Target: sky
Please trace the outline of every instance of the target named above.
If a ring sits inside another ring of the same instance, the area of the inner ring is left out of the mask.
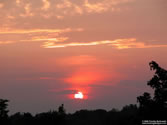
[[[155,73],[149,69],[149,62],[153,60],[157,62],[162,67],[167,69],[167,62],[166,58],[167,48],[167,1],[165,0],[0,0],[0,98],[9,99],[9,109],[11,114],[17,112],[27,112],[36,113],[45,112],[51,110],[56,110],[63,103],[67,112],[74,112],[81,109],[101,109],[110,110],[113,108],[121,109],[125,105],[137,103],[136,97],[146,92],[153,92],[147,85],[147,83]],[[82,99],[75,99],[74,94],[81,91],[85,97]]]

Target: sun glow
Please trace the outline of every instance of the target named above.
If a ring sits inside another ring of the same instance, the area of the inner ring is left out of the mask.
[[[100,79],[100,75],[96,72],[77,72],[73,74],[72,73],[72,77],[71,75],[70,77],[65,79],[65,81],[74,85],[86,85],[91,84],[96,82],[94,81],[98,81]]]
[[[78,93],[74,94],[74,98],[77,99],[83,99],[84,97],[83,93],[81,92],[76,92]]]

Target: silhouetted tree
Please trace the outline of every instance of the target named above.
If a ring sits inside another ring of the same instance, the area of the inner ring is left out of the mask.
[[[159,66],[155,61],[153,61],[149,63],[149,65],[151,70],[155,70],[155,73],[153,77],[150,81],[148,81],[147,85],[151,87],[154,91],[154,96],[155,97],[151,98],[150,93],[145,92],[142,96],[137,97],[137,101],[139,102],[140,109],[140,113],[146,118],[164,118],[164,115],[161,114],[166,113],[167,115],[167,71]]]
[[[134,114],[134,112],[136,112],[138,110],[137,105],[133,104],[129,104],[131,105],[127,105],[122,108],[121,112],[128,112],[130,114]]]
[[[35,121],[36,125],[39,125],[37,124],[42,125],[53,125],[58,124],[59,125],[61,122],[61,118],[60,120],[59,115],[57,111],[48,111],[50,112],[46,112],[38,114],[35,116]]]
[[[58,112],[61,114],[65,114],[65,110],[64,105],[63,103],[60,107],[59,105]]]
[[[119,119],[120,119],[122,120],[118,122],[120,122],[120,124],[133,125],[135,124],[136,125],[137,114],[138,110],[137,105],[133,104],[129,104],[131,105],[127,105],[123,107],[120,113]]]
[[[3,118],[8,116],[8,112],[10,111],[7,110],[8,104],[7,104],[9,101],[5,99],[0,99],[0,117]]]
[[[148,85],[152,87],[154,90],[154,97],[153,99],[157,105],[158,104],[160,107],[164,107],[163,108],[167,106],[167,102],[166,104],[167,100],[167,71],[164,69],[160,67],[159,66],[156,62],[152,61],[149,65],[150,65],[150,69],[153,70],[155,70],[155,74],[152,79],[148,82]]]
[[[33,117],[30,113],[26,112],[28,113],[22,113],[18,112],[14,114],[15,115],[10,116],[10,121],[12,125],[32,125],[33,121],[34,123]]]
[[[5,124],[7,125],[8,123],[8,114],[9,110],[7,110],[8,104],[7,104],[9,101],[5,99],[0,99],[0,124],[4,125],[2,124],[6,125]]]
[[[150,95],[151,94],[146,92],[141,96],[137,97],[137,101],[139,102],[140,106],[140,108],[149,108],[153,103],[153,101]]]

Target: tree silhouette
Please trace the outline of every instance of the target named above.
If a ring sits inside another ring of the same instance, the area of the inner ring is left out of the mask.
[[[146,107],[146,108],[151,106],[153,102],[153,100],[151,98],[150,93],[145,92],[142,96],[137,97],[138,102],[140,103],[140,107],[142,108]]]
[[[9,101],[5,99],[0,99],[0,118],[4,118],[8,116],[8,112],[10,111],[7,110],[8,104],[7,104]]]
[[[155,75],[153,77],[147,84],[152,87],[155,91],[154,92],[154,97],[153,99],[155,103],[162,107],[166,107],[167,105],[166,100],[167,102],[167,71],[164,69],[160,67],[159,66],[156,62],[153,61],[149,63],[151,70],[155,70]]]
[[[164,116],[162,114],[167,112],[167,71],[159,66],[155,61],[153,61],[149,63],[149,65],[151,70],[155,70],[155,73],[153,77],[150,81],[148,81],[147,85],[151,87],[154,91],[154,96],[152,99],[150,93],[145,92],[142,96],[137,97],[137,101],[139,102],[140,110],[142,115],[147,118],[163,118]]]
[[[15,115],[10,116],[10,124],[15,125],[31,125],[34,121],[33,120],[33,116],[29,113],[22,113],[18,112],[14,114]]]
[[[58,112],[61,114],[65,114],[65,110],[64,105],[63,103],[60,107],[59,105]]]
[[[2,124],[7,125],[8,123],[8,112],[10,111],[7,110],[8,104],[7,104],[9,101],[5,99],[0,99],[0,124],[4,125]]]

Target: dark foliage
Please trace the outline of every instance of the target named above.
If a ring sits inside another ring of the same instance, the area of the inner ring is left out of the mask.
[[[150,94],[150,93],[145,92],[142,96],[137,97],[137,101],[139,102],[140,115],[142,118],[143,119],[167,119],[167,85],[167,71],[159,66],[155,61],[153,61],[149,63],[150,67],[151,70],[155,70],[155,75],[153,77],[150,81],[148,81],[147,85],[151,87],[154,91],[154,97],[152,98]]]
[[[0,116],[1,118],[5,118],[9,116],[7,115],[9,111],[7,109],[8,104],[7,104],[9,101],[5,99],[4,101],[4,99],[0,99]]]
[[[108,111],[102,109],[92,110],[84,110],[76,111],[75,113],[71,114],[67,114],[65,110],[64,105],[59,106],[58,111],[51,111],[37,114],[33,116],[29,113],[15,113],[14,115],[8,116],[8,112],[7,108],[8,104],[8,100],[6,100],[0,99],[0,125],[54,125],[141,125],[142,121],[142,120],[146,119],[147,120],[166,120],[167,118],[167,71],[161,68],[156,62],[153,61],[149,63],[151,70],[155,70],[155,74],[152,79],[146,84],[151,87],[154,91],[154,97],[151,97],[150,93],[146,92],[141,96],[137,97],[137,102],[139,103],[139,107],[138,108],[136,104],[132,104],[124,106],[120,111],[116,109],[113,108],[112,110]]]
[[[8,113],[9,111],[7,109],[8,104],[7,104],[9,101],[5,99],[0,99],[0,123],[5,124],[9,123],[8,122]]]

